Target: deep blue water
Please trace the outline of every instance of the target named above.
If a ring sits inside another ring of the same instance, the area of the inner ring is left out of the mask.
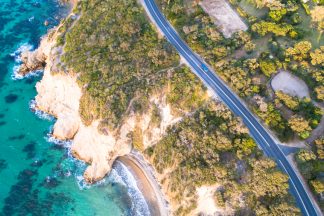
[[[41,75],[16,80],[12,78],[14,67],[18,66],[17,59],[19,49],[37,47],[41,37],[50,28],[58,24],[60,18],[68,13],[66,7],[60,6],[55,0],[1,0],[0,5],[0,142],[0,215],[116,215],[139,215],[144,214],[139,207],[145,206],[142,195],[138,191],[134,180],[122,164],[117,163],[110,175],[101,182],[92,186],[85,185],[82,178],[82,174],[85,168],[85,164],[72,158],[69,153],[69,143],[60,143],[51,141],[48,135],[55,120],[49,116],[37,114],[30,110],[31,102],[36,95],[35,84],[41,79]],[[45,20],[49,20],[49,27],[43,24]]]

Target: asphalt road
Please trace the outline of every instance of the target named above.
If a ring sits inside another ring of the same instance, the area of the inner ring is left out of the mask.
[[[298,175],[297,175],[284,154],[280,148],[264,128],[244,105],[231,89],[228,88],[224,83],[200,57],[188,47],[188,46],[179,36],[160,11],[154,0],[143,0],[149,14],[159,28],[168,40],[177,50],[190,66],[195,74],[212,90],[217,94],[220,98],[236,115],[241,117],[243,121],[250,131],[250,133],[258,144],[260,148],[262,148],[265,154],[275,159],[280,167],[289,175],[289,180],[290,188],[303,214],[309,216],[321,215],[306,191]]]

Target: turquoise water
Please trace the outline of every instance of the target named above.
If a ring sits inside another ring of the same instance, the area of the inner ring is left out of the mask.
[[[83,182],[82,175],[86,165],[81,162],[74,160],[69,153],[70,142],[63,143],[52,141],[48,135],[55,120],[31,109],[32,101],[36,94],[35,85],[41,78],[41,74],[22,79],[13,79],[13,69],[18,65],[17,58],[20,49],[26,48],[37,47],[40,37],[50,28],[57,24],[60,17],[67,13],[66,9],[53,0],[42,0],[38,1],[24,0],[1,0],[0,9],[0,134],[0,215],[142,215],[147,215],[147,206],[142,196],[137,190],[135,181],[122,164],[117,163],[109,176],[99,183],[90,187]],[[49,26],[43,26],[45,20],[49,21]]]

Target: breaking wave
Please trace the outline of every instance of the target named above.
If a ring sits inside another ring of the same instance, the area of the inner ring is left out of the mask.
[[[149,208],[147,203],[143,195],[137,186],[136,180],[127,167],[120,162],[116,161],[109,175],[105,178],[99,181],[94,184],[89,184],[84,180],[83,174],[87,166],[85,162],[79,160],[73,157],[71,151],[71,147],[74,140],[64,140],[66,141],[59,140],[52,136],[53,128],[53,124],[49,129],[47,135],[44,137],[47,142],[52,144],[60,148],[64,148],[67,152],[67,156],[65,166],[63,169],[64,176],[69,177],[73,175],[80,190],[86,190],[98,186],[102,186],[110,184],[117,184],[122,187],[126,188],[127,194],[131,201],[130,209],[127,210],[131,216],[149,216],[150,214]],[[41,111],[36,108],[36,103],[34,99],[30,103],[30,108],[39,118],[51,121],[56,120],[53,116]],[[54,172],[54,176],[56,175]]]
[[[125,165],[118,161],[116,161],[114,166],[109,176],[108,175],[108,180],[111,182],[118,183],[126,187],[127,189],[128,194],[131,198],[132,203],[130,215],[142,216],[149,216],[150,214],[148,206],[143,195],[137,186],[136,180],[130,172]]]
[[[18,73],[22,62],[21,55],[24,52],[33,50],[34,48],[33,46],[27,43],[23,43],[16,51],[9,55],[15,59],[15,64],[13,68],[13,72],[11,76],[13,80],[17,80],[22,79],[26,77],[30,77],[39,76],[41,73],[42,75],[43,70],[36,70],[29,73],[25,76],[21,75]]]
[[[29,106],[30,110],[34,112],[36,116],[40,118],[41,119],[50,121],[54,121],[55,117],[51,115],[38,109],[37,110],[36,102],[35,100],[31,100],[29,104]]]

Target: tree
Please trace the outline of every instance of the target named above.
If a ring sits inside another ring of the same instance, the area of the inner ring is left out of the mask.
[[[316,95],[318,100],[323,101],[324,101],[324,86],[322,85],[321,85],[317,87],[316,86],[315,91]]]
[[[248,42],[244,45],[244,50],[248,53],[250,53],[255,49],[256,45],[250,41]]]
[[[258,8],[262,8],[267,7],[271,9],[271,10],[278,9],[282,8],[283,6],[283,4],[278,0],[274,0],[270,1],[266,0],[249,0]]]
[[[315,160],[316,160],[316,156],[311,150],[303,149],[299,151],[296,156],[296,159],[298,163],[304,163],[309,162]]]
[[[314,142],[316,150],[316,152],[318,156],[318,158],[323,160],[324,158],[324,137],[323,137],[316,139]]]
[[[319,46],[321,47],[315,50],[315,51],[310,53],[311,59],[312,66],[313,65],[317,65],[324,66],[324,46]]]
[[[319,31],[323,31],[324,29],[324,6],[315,6],[310,12],[312,19],[312,21],[315,25]]]
[[[251,153],[254,148],[255,150],[256,144],[252,138],[246,138],[248,139],[244,139],[242,140],[240,148],[243,149],[241,150],[247,154],[250,154]]]
[[[274,167],[277,165],[272,161],[268,159],[264,158],[263,158],[258,161],[250,161],[253,162],[252,167],[253,170],[252,183],[256,197],[261,197],[265,196],[273,199],[274,198],[280,196],[281,196],[287,193],[288,183],[287,185],[288,180],[288,177]]]
[[[324,184],[323,180],[319,180],[318,179],[310,181],[310,185],[311,185],[315,193],[318,194],[324,193]]]
[[[283,9],[275,10],[271,10],[269,13],[269,17],[276,22],[280,21],[287,13],[287,9],[285,8],[281,8]]]
[[[316,159],[316,155],[310,150],[306,149],[301,149],[295,156],[296,161],[299,169],[301,173],[305,178],[307,180],[308,180],[314,177],[314,165],[313,165]]]
[[[276,91],[275,93],[278,98],[290,109],[292,110],[296,110],[297,109],[299,104],[298,99],[282,92],[283,91]]]
[[[219,190],[217,190],[216,192],[215,190],[214,197],[214,198],[216,205],[222,208],[226,207],[225,206],[225,201],[223,192]]]
[[[300,17],[299,13],[295,12],[291,17],[291,19],[294,24],[298,24],[302,22],[303,21],[301,15]]]
[[[300,116],[295,115],[289,119],[288,123],[291,129],[295,132],[303,139],[305,139],[310,136],[311,127],[309,126],[309,122],[302,117]]]
[[[257,23],[252,24],[251,30],[258,33],[259,35],[263,36],[269,33],[273,33],[276,36],[285,36],[290,32],[294,30],[293,26],[285,23],[279,24],[273,22],[261,21]]]
[[[308,58],[309,56],[309,51],[311,50],[312,46],[310,42],[306,41],[303,41],[296,43],[293,48],[288,48],[285,55],[293,57],[293,59],[297,61],[301,61]]]
[[[243,66],[248,68],[249,72],[249,73],[254,74],[255,74],[256,70],[259,68],[259,64],[257,60],[258,59],[252,58],[254,59],[248,59],[243,62]]]
[[[261,60],[260,64],[260,68],[263,73],[268,77],[269,77],[276,72],[276,67],[275,63],[269,60]]]

